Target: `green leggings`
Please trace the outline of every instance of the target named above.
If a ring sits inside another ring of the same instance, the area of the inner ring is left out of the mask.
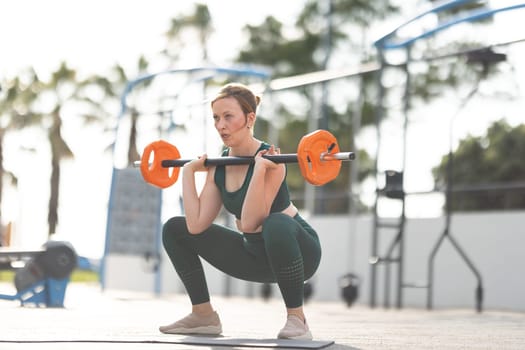
[[[202,233],[193,235],[188,232],[185,217],[173,217],[163,225],[163,245],[170,259],[186,289],[193,305],[208,302],[210,298],[200,257],[219,270],[233,277],[251,282],[270,283],[277,282],[287,308],[300,307],[303,303],[303,291],[304,281],[312,277],[319,265],[321,256],[320,242],[316,232],[299,214],[293,217],[280,213],[272,213],[264,221],[261,233],[244,234],[220,225],[213,224]]]

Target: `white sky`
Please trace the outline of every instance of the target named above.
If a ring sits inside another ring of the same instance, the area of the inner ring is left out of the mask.
[[[182,13],[188,13],[193,7],[194,1],[147,0],[114,0],[110,1],[98,0],[86,1],[48,0],[44,1],[32,0],[19,0],[4,3],[0,12],[0,40],[2,51],[0,74],[4,76],[15,74],[21,67],[34,66],[40,73],[56,69],[61,60],[65,60],[73,67],[85,72],[103,72],[116,62],[121,64],[134,66],[140,54],[154,55],[159,52],[164,42],[163,34],[169,27],[170,19]],[[282,20],[295,17],[294,12],[298,11],[301,2],[283,2],[278,0],[258,1],[233,1],[200,1],[208,4],[218,35],[216,42],[220,42],[223,48],[222,53],[215,49],[214,54],[218,60],[229,59],[235,56],[234,49],[240,45],[241,28],[247,23],[256,24],[260,22],[274,9],[280,9],[275,16]]]
[[[116,63],[133,70],[141,53],[152,57],[157,55],[165,41],[163,34],[169,27],[170,19],[193,9],[194,1],[146,0],[81,0],[77,1],[59,0],[18,0],[4,3],[0,12],[0,80],[14,77],[26,68],[33,67],[44,79],[64,61],[82,75],[103,74]],[[72,241],[82,255],[99,256],[103,247],[112,164],[112,160],[102,154],[102,147],[90,141],[100,133],[99,129],[83,128],[65,120],[64,137],[75,154],[75,160],[64,165],[61,176],[61,191],[58,236]],[[25,134],[8,135],[5,165],[19,177],[18,191],[7,189],[3,202],[3,225],[10,221],[15,221],[15,233],[12,239],[12,244],[38,247],[45,241],[47,232],[47,203],[49,196],[49,161],[45,137]],[[247,23],[258,24],[275,9],[280,9],[274,16],[283,21],[295,17],[301,2],[286,2],[271,0],[262,2],[238,1],[200,1],[208,5],[217,31],[213,40],[216,44],[209,49],[217,64],[227,64],[236,54],[236,50],[241,44],[241,28]],[[38,150],[35,154],[20,148],[34,148]]]
[[[21,69],[32,66],[41,74],[53,72],[63,60],[83,74],[103,73],[116,62],[128,67],[134,67],[139,55],[144,54],[153,56],[159,52],[164,42],[162,34],[169,26],[169,20],[192,7],[193,1],[146,0],[75,0],[19,0],[2,3],[0,14],[0,78],[16,76]],[[86,250],[79,253],[96,256],[104,239],[109,183],[112,161],[101,157],[101,151],[88,141],[101,130],[84,129],[81,135],[64,135],[77,155],[75,161],[63,171],[62,178],[64,182],[60,208],[59,234],[72,239]],[[16,221],[17,234],[28,238],[33,245],[40,245],[45,238],[47,227],[48,174],[49,162],[43,151],[36,154],[17,151],[15,155],[6,156],[6,166],[20,177],[19,192],[8,192],[3,204],[4,224],[6,219]],[[270,14],[285,22],[296,17],[303,2],[275,0],[255,1],[232,0],[216,1],[201,1],[208,4],[217,31],[210,54],[217,64],[227,64],[242,42],[241,29],[246,23],[257,24]],[[418,120],[410,131],[407,166],[414,166],[411,183],[417,184],[413,190],[429,189],[432,185],[428,169],[438,163],[441,157],[448,149],[448,122],[459,104],[456,91],[434,105],[437,116],[427,110],[415,111],[412,116]],[[513,124],[524,122],[523,112],[523,87],[518,84],[525,79],[523,43],[521,51],[513,51],[511,57],[514,70],[506,75],[507,82],[514,79],[522,102],[504,104],[494,101],[484,101],[480,98],[472,102],[472,109],[493,112],[471,118],[458,118],[458,137],[469,133],[482,134],[488,123],[503,114],[507,115]],[[14,145],[41,148],[45,140],[25,135],[14,135]],[[390,130],[385,133],[385,143],[399,138],[399,132]],[[399,150],[385,157],[396,158],[393,167],[399,163]],[[412,211],[416,215],[422,210],[415,204]],[[434,211],[439,211],[441,203],[437,200]],[[26,171],[25,164],[31,164],[33,171]],[[521,28],[521,24],[503,30]],[[504,36],[495,40],[500,41],[509,39]],[[511,34],[520,35],[515,29]],[[522,17],[525,11],[520,11]]]

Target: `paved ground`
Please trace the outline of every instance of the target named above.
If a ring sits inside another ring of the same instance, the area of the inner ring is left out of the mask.
[[[188,301],[184,295],[169,295],[158,298],[140,294],[107,292],[101,293],[97,287],[76,283],[69,285],[66,297],[65,308],[47,308],[23,307],[16,301],[0,300],[0,350],[121,349],[129,350],[194,349],[232,349],[232,347],[212,346],[197,346],[168,343],[174,336],[159,334],[158,325],[169,323],[189,313]],[[306,305],[307,315],[315,340],[331,340],[335,343],[325,348],[331,350],[354,349],[440,349],[525,349],[525,313],[486,311],[480,314],[472,310],[436,310],[432,311],[408,309],[398,310],[373,309],[359,305],[348,308],[341,302],[311,302]],[[237,338],[273,339],[284,323],[284,310],[279,300],[270,300],[214,297],[214,304],[222,319],[225,336]],[[5,294],[5,289],[0,284],[0,293]]]

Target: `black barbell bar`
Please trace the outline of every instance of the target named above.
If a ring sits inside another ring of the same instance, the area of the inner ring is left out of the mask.
[[[255,163],[255,157],[251,156],[223,156],[225,157],[213,158],[207,158],[205,161],[205,166],[232,165],[243,165]],[[339,152],[335,153],[326,153],[321,155],[321,161],[330,161],[334,160],[347,161],[355,159],[355,155],[354,152]],[[277,163],[297,163],[298,159],[297,154],[278,154],[276,155],[263,155],[262,157]],[[173,167],[181,167],[194,159],[175,159],[173,160],[161,160],[161,166],[166,168]],[[133,163],[135,167],[140,167],[141,163],[142,162],[138,161]]]

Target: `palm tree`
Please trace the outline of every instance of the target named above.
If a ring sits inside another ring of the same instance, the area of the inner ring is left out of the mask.
[[[162,53],[173,63],[179,59],[179,52],[183,51],[180,48],[185,45],[181,38],[182,31],[190,30],[196,30],[200,46],[202,50],[202,61],[206,62],[208,58],[207,42],[213,30],[211,16],[207,6],[203,4],[196,4],[193,13],[187,16],[172,19],[169,30],[166,32],[167,42],[166,48]]]
[[[51,154],[50,196],[48,207],[48,235],[50,236],[55,233],[58,222],[58,216],[60,173],[61,169],[60,166],[61,160],[68,158],[72,158],[73,154],[63,137],[61,132],[63,115],[62,112],[65,105],[74,101],[77,92],[76,71],[68,68],[65,62],[62,62],[58,70],[53,73],[49,82],[45,83],[40,92],[42,95],[54,100],[51,112],[42,114],[42,122],[50,122],[50,126],[47,131],[48,140],[50,144]]]
[[[4,181],[4,176],[7,176],[12,185],[16,186],[18,179],[12,172],[5,170],[3,162],[4,143],[5,135],[11,130],[19,130],[27,126],[32,124],[34,120],[39,118],[28,107],[37,97],[37,93],[40,83],[34,71],[29,70],[14,78],[4,82],[2,85],[5,91],[0,102],[0,210],[3,197]],[[0,211],[0,218],[2,218],[1,209]]]
[[[122,95],[126,88],[126,85],[133,79],[145,73],[149,65],[149,63],[143,55],[138,60],[135,73],[126,72],[125,68],[118,64],[112,67],[109,76],[93,76],[86,80],[85,85],[94,86],[102,90],[102,100],[93,98],[86,95],[82,95],[82,99],[94,108],[92,114],[86,114],[85,117],[93,117],[97,115],[102,115],[114,121],[114,115],[109,114],[106,108],[111,102],[119,102]],[[130,166],[136,161],[140,159],[137,144],[137,123],[140,116],[140,111],[133,106],[126,106],[130,117],[130,128],[128,138],[127,165]],[[151,81],[147,80],[142,83],[142,87],[147,87]],[[111,132],[115,132],[116,126],[110,126]],[[110,146],[112,150],[116,140],[116,138]],[[116,123],[121,122],[116,119]]]
[[[34,70],[30,69],[22,84],[21,80],[15,79],[2,108],[4,112],[9,109],[9,122],[5,128],[19,129],[40,124],[46,131],[51,153],[50,195],[48,205],[48,237],[55,233],[58,223],[58,214],[60,186],[61,160],[73,157],[73,153],[62,135],[62,127],[64,107],[74,104],[78,102],[78,90],[84,85],[77,82],[75,70],[69,68],[66,63],[62,62],[57,70],[51,74],[50,79],[46,82],[40,80]]]

